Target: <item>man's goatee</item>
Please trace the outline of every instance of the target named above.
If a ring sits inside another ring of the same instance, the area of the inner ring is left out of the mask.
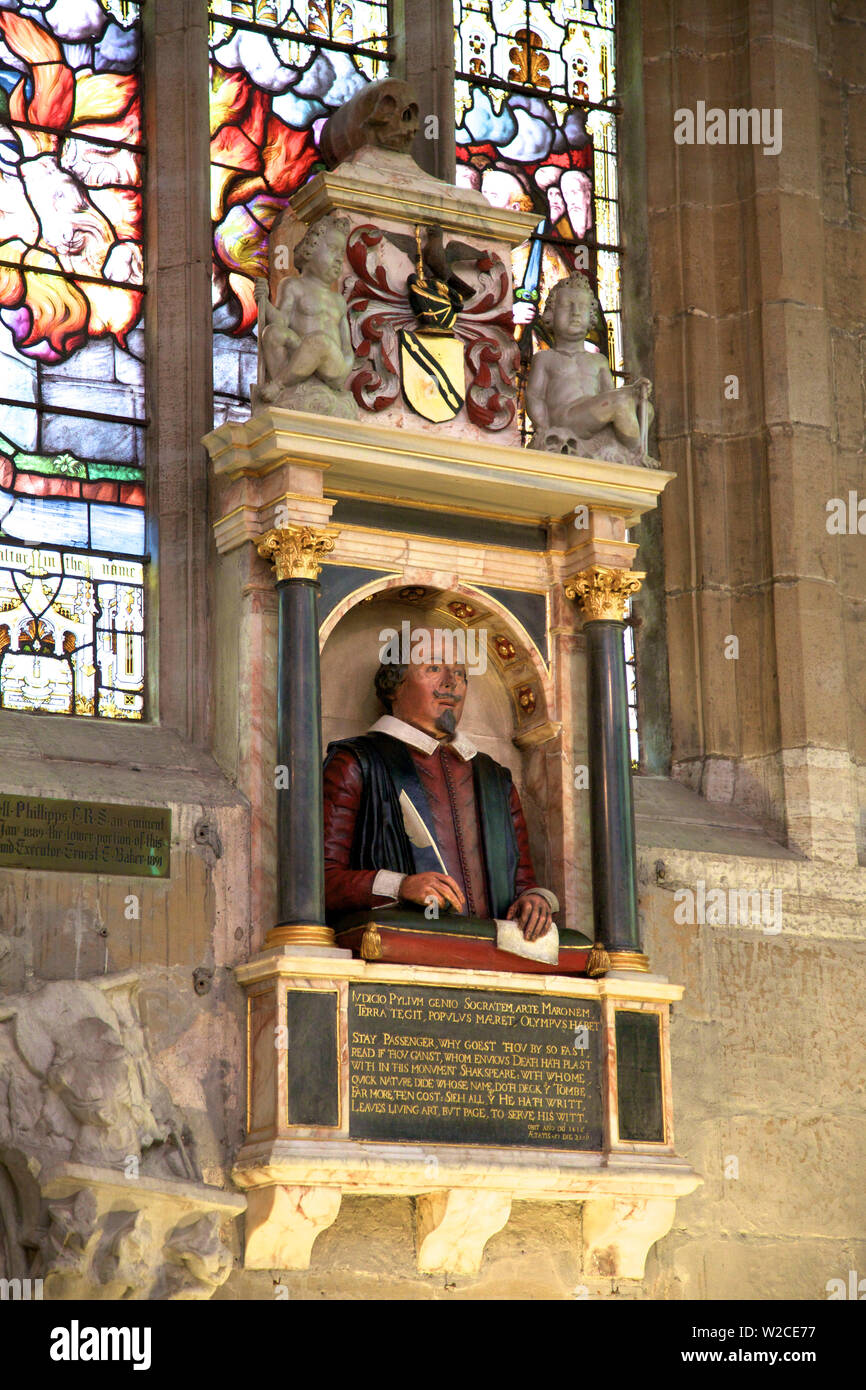
[[[456,731],[456,720],[453,710],[449,709],[445,709],[435,720],[435,727],[444,732],[453,735]]]

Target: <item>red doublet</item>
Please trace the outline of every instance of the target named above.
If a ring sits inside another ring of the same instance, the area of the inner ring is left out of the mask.
[[[465,760],[446,744],[439,744],[431,755],[409,746],[427,800],[433,823],[432,828],[448,874],[460,885],[466,898],[465,916],[490,917],[485,864],[471,760]],[[349,867],[356,819],[360,808],[364,779],[358,762],[348,749],[340,749],[329,762],[324,779],[324,844],[326,905],[328,913],[339,915],[366,910],[392,900],[373,895],[372,886],[378,870],[354,870]],[[526,825],[516,787],[511,787],[510,808],[519,854],[514,897],[538,887],[531,859]],[[393,869],[394,865],[382,864],[377,869]]]

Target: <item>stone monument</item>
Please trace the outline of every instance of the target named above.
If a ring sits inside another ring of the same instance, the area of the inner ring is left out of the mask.
[[[582,1201],[585,1268],[640,1278],[649,1246],[670,1228],[676,1200],[701,1180],[674,1150],[667,1014],[682,988],[650,973],[638,919],[623,638],[626,599],[641,586],[626,528],[654,506],[670,475],[645,467],[646,419],[634,404],[648,386],[615,389],[602,359],[583,352],[590,296],[569,281],[547,305],[556,347],[539,354],[528,394],[538,437],[532,451],[520,445],[510,251],[533,233],[536,219],[424,174],[408,153],[418,107],[401,82],[370,86],[326,122],[321,144],[331,168],[301,187],[273,238],[270,316],[261,336],[266,378],[249,422],[223,426],[206,437],[214,468],[220,624],[245,633],[236,680],[221,686],[218,727],[239,732],[221,751],[261,810],[253,824],[254,928],[262,947],[235,975],[247,993],[247,1120],[233,1178],[248,1195],[244,1260],[249,1269],[306,1269],[316,1236],[337,1218],[343,1192],[415,1196],[418,1269],[472,1274],[516,1201]],[[414,637],[486,638],[491,662],[476,686],[459,655],[379,656],[379,718],[372,714],[372,639],[387,604]],[[303,273],[278,280],[276,250],[299,243]],[[323,692],[331,744],[323,780]],[[348,359],[340,284],[355,361]],[[462,701],[475,701],[469,738]]]

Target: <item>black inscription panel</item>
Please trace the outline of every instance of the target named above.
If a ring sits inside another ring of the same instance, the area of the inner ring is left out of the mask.
[[[288,1124],[293,1125],[316,1126],[339,1126],[338,995],[335,991],[288,990],[286,999],[287,1052],[288,1062]]]
[[[617,1058],[618,1116],[619,1138],[624,1141],[661,1143],[665,1140],[661,1069],[660,1017],[658,1013],[618,1009],[615,1013],[615,1029]]]
[[[599,1150],[602,1146],[600,1007],[598,1002],[565,997],[427,986],[352,984],[349,999],[350,1136],[363,1139]]]

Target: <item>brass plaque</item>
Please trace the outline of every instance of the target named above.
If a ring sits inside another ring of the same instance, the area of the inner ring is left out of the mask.
[[[161,808],[20,796],[0,793],[0,867],[110,874],[126,876],[162,878],[170,876],[171,810]]]

